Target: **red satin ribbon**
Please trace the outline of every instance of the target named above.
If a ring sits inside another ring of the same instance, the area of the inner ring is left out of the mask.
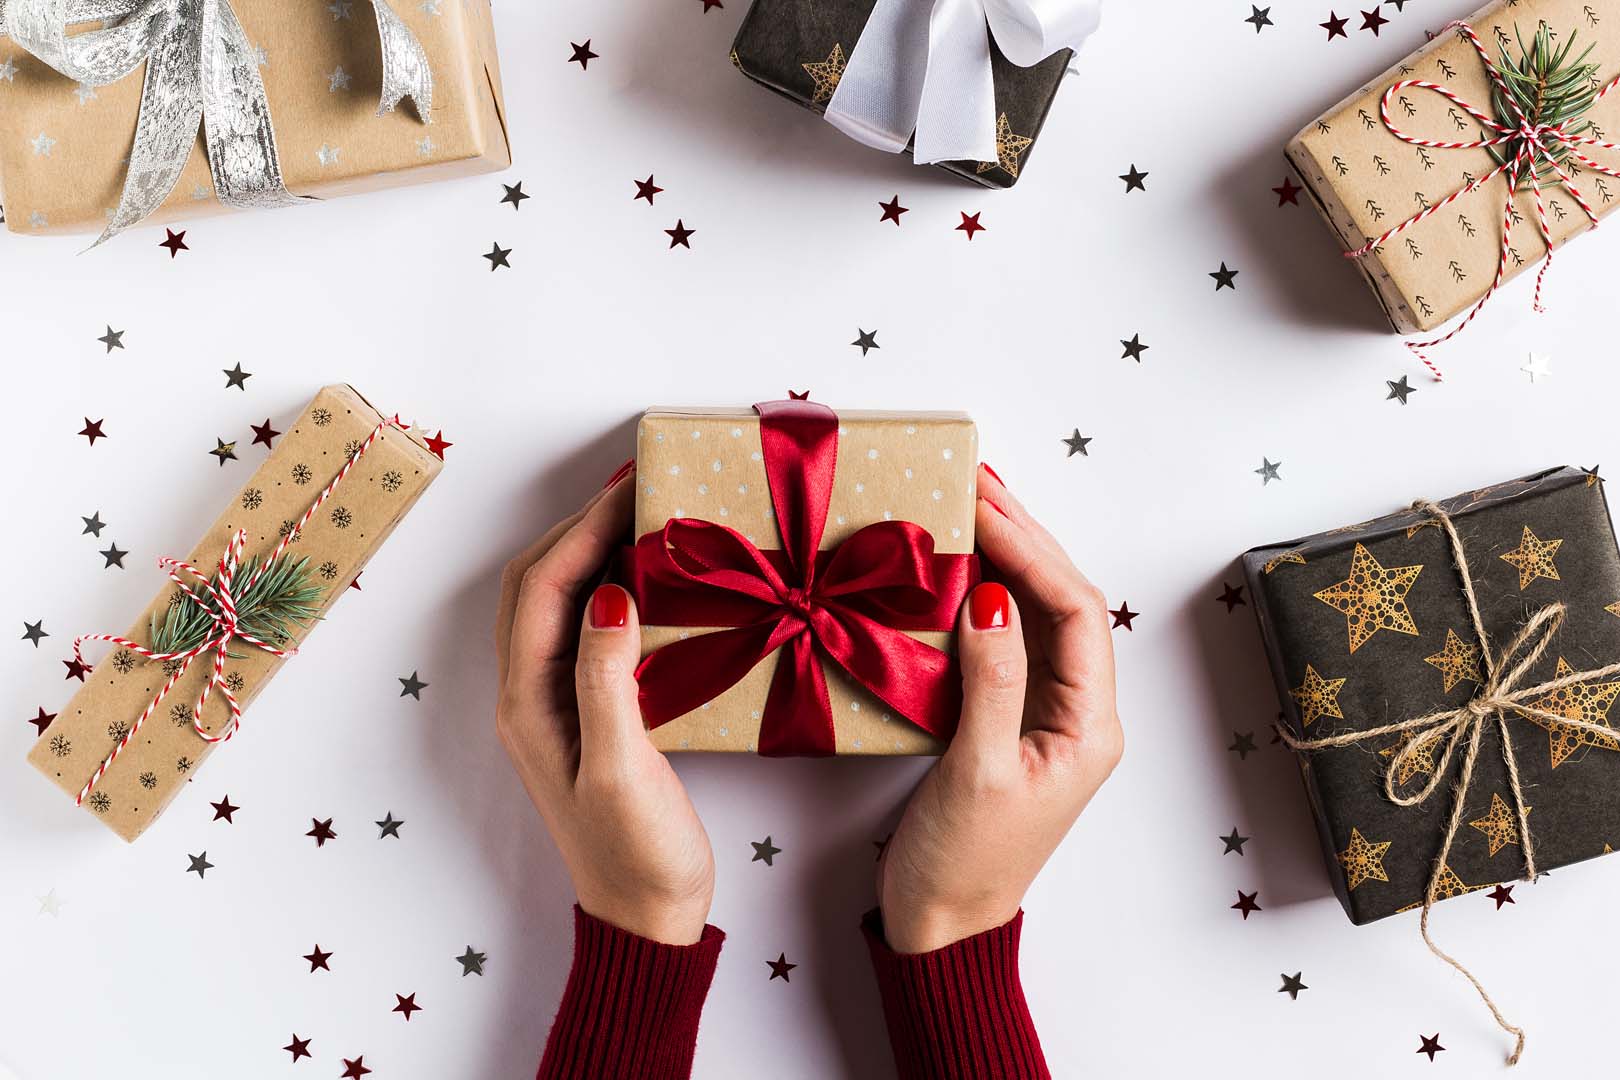
[[[819,552],[836,472],[838,423],[833,410],[801,399],[757,404],[764,463],[783,549],[763,552],[738,532],[712,522],[678,518],[639,538],[624,560],[624,578],[645,624],[727,628],[673,642],[648,655],[637,668],[641,710],[650,729],[684,715],[727,690],[773,653],[782,649],[762,714],[758,751],[765,756],[828,755],[835,753],[834,724],[822,663],[829,659],[897,713],[934,736],[949,737],[960,712],[960,679],[951,656],[906,634],[907,630],[952,630],[961,603],[978,578],[977,556],[935,554],[932,535],[915,523],[886,521],[866,526],[830,552]]]

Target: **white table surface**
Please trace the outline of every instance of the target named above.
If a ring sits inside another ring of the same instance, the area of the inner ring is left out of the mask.
[[[502,562],[599,484],[629,452],[633,417],[647,403],[749,402],[804,388],[837,407],[971,408],[988,458],[1111,596],[1143,614],[1116,636],[1127,758],[1030,892],[1022,970],[1049,1060],[1058,1077],[1494,1075],[1507,1045],[1465,983],[1423,951],[1413,916],[1355,929],[1332,898],[1293,763],[1266,739],[1275,704],[1250,613],[1215,601],[1241,550],[1546,466],[1616,458],[1612,241],[1584,240],[1559,255],[1544,318],[1529,314],[1529,278],[1514,283],[1442,359],[1452,378],[1441,387],[1422,379],[1308,205],[1277,208],[1282,143],[1299,125],[1470,5],[1418,0],[1375,36],[1325,41],[1327,7],[1277,1],[1258,35],[1236,0],[1116,2],[1076,67],[1016,190],[990,193],[864,149],[738,76],[725,57],[746,0],[704,14],[699,1],[552,0],[498,10],[516,166],[506,175],[191,225],[179,259],[142,230],[83,257],[77,239],[0,238],[9,525],[0,538],[0,674],[0,1070],[23,1080],[336,1076],[359,1053],[377,1080],[531,1076],[569,964],[571,894],[560,862],[495,738],[489,630]],[[155,558],[184,551],[257,460],[248,425],[291,420],[318,386],[343,379],[451,439],[446,472],[227,746],[139,843],[126,847],[25,765],[34,715],[67,699],[61,665],[74,633],[123,626],[160,583]],[[886,1077],[893,1073],[856,920],[872,900],[873,841],[885,835],[925,761],[771,761],[737,756],[678,761],[719,856],[714,920],[729,934],[698,1042],[697,1077]],[[1611,1059],[1613,976],[1620,940],[1599,924],[1620,881],[1620,860],[1599,860],[1517,888],[1513,907],[1470,896],[1438,909],[1435,929],[1532,1033],[1524,1077],[1588,1076]],[[78,519],[95,511],[128,558],[110,570]],[[312,817],[333,818],[338,840],[319,849],[304,834]],[[1385,399],[1385,381],[1407,374],[1418,391],[1406,407]],[[1533,347],[1551,357],[1551,376],[1532,383],[1520,369]],[[1262,750],[1243,761],[1225,749],[1236,731],[1255,731]],[[489,956],[483,976],[463,976],[455,958],[469,945]],[[1119,340],[1138,333],[1150,347],[1140,365],[1120,358]],[[241,461],[215,467],[214,438],[239,439]],[[1264,909],[1244,923],[1228,905],[1254,889]],[[909,210],[897,230],[876,206],[897,192]],[[652,208],[631,198],[649,172],[665,190]],[[588,38],[601,57],[581,72],[568,46]],[[1096,441],[1072,459],[1059,439],[1076,427]],[[767,833],[782,850],[771,868],[749,858]],[[530,198],[514,213],[498,182],[522,180]],[[1217,840],[1234,826],[1253,838],[1240,858]],[[667,250],[677,218],[695,230],[690,250]],[[493,240],[514,251],[507,271],[480,258]],[[24,619],[50,632],[38,650],[16,637]],[[970,241],[953,228],[965,210],[989,228]],[[406,821],[398,841],[376,836],[385,811]],[[1240,276],[1218,294],[1207,275],[1223,261]],[[429,684],[418,703],[398,691],[413,669]],[[1298,970],[1310,989],[1290,1002],[1279,977]],[[1447,1049],[1432,1065],[1415,1049],[1437,1031]],[[312,976],[302,957],[316,943],[335,956]],[[1125,194],[1118,173],[1146,170],[1148,190]],[[252,380],[226,392],[220,371],[239,362]],[[309,1038],[313,1059],[290,1064],[290,1034]],[[223,795],[240,806],[233,825],[209,820]],[[764,966],[780,952],[797,965],[786,984]],[[91,447],[76,431],[101,417],[109,438]],[[391,1010],[398,992],[424,1007],[407,1023]],[[110,356],[97,340],[109,323],[127,336]],[[1279,482],[1260,483],[1261,455],[1282,463]],[[186,857],[203,851],[215,866],[200,882]],[[877,331],[879,351],[851,348],[858,330]]]

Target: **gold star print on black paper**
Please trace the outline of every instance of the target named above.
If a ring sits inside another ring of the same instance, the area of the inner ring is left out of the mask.
[[[1518,845],[1520,841],[1517,817],[1498,793],[1493,793],[1489,812],[1485,817],[1471,821],[1470,826],[1482,832],[1488,840],[1490,856],[1495,856],[1502,847],[1511,844]],[[1533,808],[1527,805],[1525,809],[1526,817]]]
[[[1337,855],[1346,876],[1348,889],[1353,891],[1368,880],[1388,882],[1389,879],[1381,861],[1393,842],[1388,841],[1377,843],[1368,842],[1353,826],[1348,847]]]
[[[998,167],[1013,177],[1018,177],[1021,155],[1033,142],[1032,138],[1014,134],[1005,112],[998,117],[996,139],[997,162],[980,162],[976,168],[976,173],[982,174]]]
[[[1465,680],[1479,682],[1481,677],[1480,660],[1480,647],[1475,643],[1467,642],[1457,636],[1454,631],[1448,628],[1444,647],[1440,652],[1425,658],[1425,662],[1439,669],[1444,677],[1444,691],[1449,693],[1458,682]]]
[[[1346,615],[1349,639],[1349,651],[1353,653],[1380,629],[1417,636],[1419,632],[1406,603],[1406,596],[1422,569],[1422,565],[1386,568],[1361,544],[1357,543],[1354,548],[1349,576],[1344,580],[1313,595]]]
[[[1597,683],[1585,682],[1561,688],[1531,702],[1532,707],[1570,719],[1608,726],[1608,714],[1620,692],[1620,682]],[[1555,769],[1583,746],[1597,746],[1612,750],[1620,750],[1620,738],[1593,733],[1530,714],[1528,719],[1548,730],[1551,761],[1551,767]],[[1573,673],[1574,669],[1560,656],[1554,678],[1560,678]]]
[[[1262,568],[1264,573],[1269,575],[1285,564],[1306,564],[1306,560],[1302,553],[1296,550],[1281,553],[1268,560]]]
[[[1337,697],[1346,682],[1347,678],[1325,679],[1308,663],[1303,684],[1290,691],[1300,709],[1302,727],[1307,727],[1317,719],[1324,716],[1343,719],[1344,715],[1338,704]]]
[[[1524,528],[1520,546],[1513,551],[1502,554],[1500,558],[1519,569],[1521,591],[1538,578],[1561,580],[1553,558],[1563,543],[1562,539],[1541,541],[1527,524]]]
[[[800,65],[810,77],[813,84],[811,104],[824,104],[831,98],[845,69],[846,59],[841,44],[835,43],[826,60],[818,62],[807,62]]]
[[[1397,771],[1396,781],[1397,785],[1404,785],[1415,776],[1431,774],[1435,767],[1434,753],[1438,741],[1431,737],[1425,737],[1402,761]],[[1390,758],[1400,751],[1404,744],[1398,744],[1378,751],[1381,757]]]
[[[1486,889],[1487,885],[1471,885],[1463,881],[1448,865],[1444,865],[1435,883],[1435,902],[1439,902],[1465,894]],[[1397,913],[1413,910],[1422,906],[1423,901],[1421,895],[1418,900],[1399,909]]]

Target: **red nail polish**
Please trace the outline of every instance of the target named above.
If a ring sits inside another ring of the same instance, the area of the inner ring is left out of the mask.
[[[969,621],[974,630],[1004,629],[1009,625],[1011,598],[1005,586],[995,582],[985,582],[975,587],[969,598]]]
[[[593,629],[616,629],[625,627],[628,621],[629,605],[629,597],[625,590],[615,585],[607,584],[597,588],[593,594],[590,605],[590,619]]]
[[[614,486],[633,470],[636,460],[632,457],[620,466],[609,478],[602,486],[603,491]]]
[[[978,497],[992,508],[997,513],[1004,518],[1010,521],[1010,516],[999,505],[989,498],[981,493]]]
[[[1005,482],[993,467],[987,462],[980,462],[981,465],[989,475],[1004,487],[1008,487]]]

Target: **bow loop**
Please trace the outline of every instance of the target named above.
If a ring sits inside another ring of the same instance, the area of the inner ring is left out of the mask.
[[[877,0],[826,107],[825,119],[861,143],[887,152],[900,153],[910,144],[917,164],[954,160],[996,161],[998,115],[992,73],[991,37],[1006,59],[1021,67],[1034,66],[1064,49],[1077,49],[1100,25],[1100,0]]]

